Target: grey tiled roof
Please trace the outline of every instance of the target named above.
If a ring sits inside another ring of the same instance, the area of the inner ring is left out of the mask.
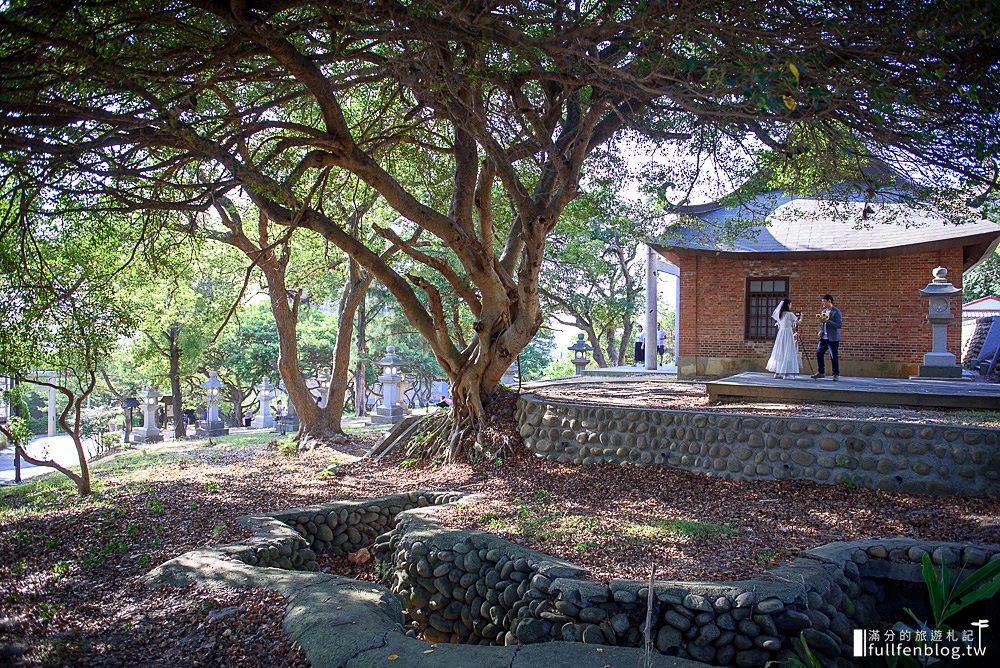
[[[866,203],[850,198],[841,201],[767,193],[737,207],[724,207],[716,203],[680,208],[681,218],[656,245],[666,247],[746,253],[822,252],[876,250],[991,234],[1000,236],[1000,226],[979,217],[971,210],[946,213],[929,205],[917,205],[898,203]]]

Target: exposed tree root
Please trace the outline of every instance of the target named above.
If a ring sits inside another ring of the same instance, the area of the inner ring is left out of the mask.
[[[426,462],[449,463],[487,458],[507,458],[524,444],[517,432],[514,416],[517,395],[507,390],[499,390],[483,403],[483,412],[477,420],[470,412],[460,409],[432,414],[409,425],[395,430],[368,454],[379,461],[391,453],[398,453],[404,458],[411,458]]]
[[[320,431],[307,431],[302,426],[295,435],[298,451],[311,451],[321,447],[330,446],[342,445],[348,442],[349,438],[345,432],[336,430],[331,428]]]

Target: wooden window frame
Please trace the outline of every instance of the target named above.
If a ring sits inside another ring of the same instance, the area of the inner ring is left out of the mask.
[[[767,277],[747,276],[745,283],[744,339],[747,341],[758,342],[774,341],[777,332],[776,328],[766,328],[770,335],[762,337],[756,336],[751,336],[751,297],[757,295],[765,295],[782,299],[787,299],[790,294],[790,278],[787,276],[773,276]],[[785,289],[783,293],[773,292],[751,292],[751,281],[784,281],[785,285]],[[770,312],[766,317],[770,318]]]

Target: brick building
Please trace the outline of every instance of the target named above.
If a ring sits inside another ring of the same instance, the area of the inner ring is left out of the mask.
[[[818,334],[814,316],[820,308],[819,297],[829,291],[845,317],[840,351],[842,375],[904,377],[912,375],[931,344],[931,330],[926,321],[927,301],[917,292],[930,281],[932,268],[944,266],[953,285],[960,288],[962,276],[996,248],[1000,235],[1000,226],[965,213],[965,222],[930,207],[891,203],[876,207],[842,194],[843,199],[788,196],[773,191],[735,208],[713,203],[681,209],[682,222],[673,228],[671,235],[649,246],[669,262],[662,270],[679,276],[678,374],[682,377],[718,377],[749,370],[762,370],[770,353],[776,329],[770,315],[780,299],[788,297],[803,319],[800,327],[803,356],[814,357]],[[948,350],[960,358],[961,318],[949,329]],[[733,220],[748,220],[752,217],[757,223],[733,235]],[[962,305],[955,303],[952,310],[959,314]]]

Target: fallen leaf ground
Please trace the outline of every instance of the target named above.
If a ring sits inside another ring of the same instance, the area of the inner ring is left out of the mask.
[[[602,379],[598,383],[576,378],[535,383],[525,390],[544,399],[626,407],[644,406],[648,408],[782,416],[794,416],[804,418],[822,418],[831,417],[886,422],[914,422],[940,424],[957,424],[993,428],[1000,428],[1000,410],[932,409],[885,406],[843,405],[834,404],[756,401],[731,401],[711,405],[703,383],[631,380],[625,377]]]
[[[305,658],[292,647],[280,627],[284,601],[275,592],[164,588],[152,591],[142,584],[141,576],[160,563],[200,545],[229,543],[244,535],[234,521],[242,515],[281,508],[416,489],[462,489],[482,495],[476,504],[447,512],[445,522],[457,526],[482,528],[589,567],[595,578],[646,577],[655,563],[659,578],[689,580],[756,576],[800,550],[833,540],[894,535],[1000,543],[1000,508],[995,500],[918,497],[802,482],[737,483],[670,469],[603,466],[583,468],[522,455],[501,463],[426,467],[407,462],[354,461],[375,436],[357,436],[337,451],[324,448],[287,457],[272,442],[273,434],[221,438],[213,445],[194,440],[127,451],[95,463],[95,494],[81,500],[61,477],[52,476],[0,491],[0,666],[303,666]],[[371,578],[371,567],[328,558],[323,567],[355,577]],[[333,461],[341,463],[341,475],[315,476]]]

